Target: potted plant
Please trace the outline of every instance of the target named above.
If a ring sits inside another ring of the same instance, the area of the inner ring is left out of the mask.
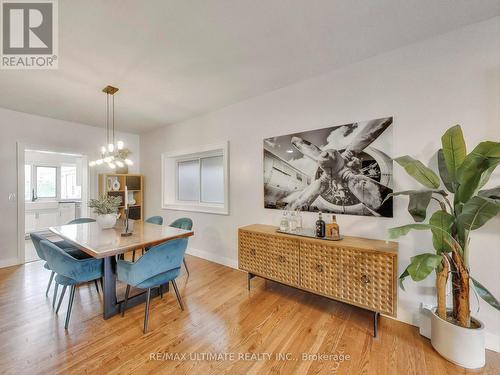
[[[103,229],[107,229],[111,228],[115,226],[118,216],[118,209],[122,202],[122,198],[118,196],[113,196],[103,195],[96,199],[90,199],[89,203],[89,207],[92,208],[97,217],[96,219],[98,223]]]
[[[407,155],[394,159],[406,172],[427,189],[395,192],[390,196],[405,195],[409,197],[408,211],[414,219],[415,223],[389,229],[389,237],[396,238],[405,235],[412,230],[425,230],[431,232],[434,251],[422,253],[411,258],[411,262],[399,277],[399,285],[404,291],[403,280],[408,276],[415,281],[421,281],[435,271],[436,277],[437,307],[431,317],[431,341],[434,348],[444,357],[454,363],[467,368],[479,368],[485,365],[484,328],[481,322],[471,317],[470,308],[470,286],[474,288],[479,296],[500,312],[500,303],[479,281],[471,276],[469,267],[471,231],[478,229],[500,212],[500,186],[490,189],[483,189],[500,160],[500,143],[490,141],[480,142],[468,155],[461,127],[457,125],[447,130],[441,138],[442,147],[437,153],[439,175],[419,161]],[[450,278],[452,287],[452,306],[449,310],[446,305],[446,286]],[[437,208],[426,223],[427,209],[431,201],[437,202]],[[441,181],[445,188],[441,190]]]

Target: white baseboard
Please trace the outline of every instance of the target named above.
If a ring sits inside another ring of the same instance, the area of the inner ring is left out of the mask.
[[[487,349],[500,353],[500,335],[485,331],[485,345]]]
[[[186,253],[206,260],[236,269],[238,268],[238,264],[237,260],[231,258],[220,256],[216,254],[209,252],[197,249],[191,247],[187,249]]]
[[[22,264],[17,257],[15,258],[10,258],[2,260],[0,260],[0,268],[10,267],[11,266],[18,265]]]

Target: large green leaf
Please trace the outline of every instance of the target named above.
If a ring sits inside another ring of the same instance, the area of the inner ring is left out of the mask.
[[[478,189],[480,189],[484,187],[488,182],[497,165],[492,165],[492,166],[482,173],[480,179],[478,186]]]
[[[459,225],[468,230],[474,230],[479,228],[492,218],[496,216],[500,210],[500,205],[491,199],[478,196],[474,196],[467,202],[464,205],[461,213],[458,217],[458,221]]]
[[[478,196],[491,199],[492,200],[496,202],[494,203],[500,203],[500,186],[497,186],[497,187],[489,189],[481,190],[478,192]]]
[[[414,224],[409,224],[397,227],[389,228],[388,233],[390,239],[394,239],[398,238],[407,234],[412,230],[430,230],[434,229],[443,233],[444,238],[451,244],[457,245],[457,251],[462,251],[462,246],[446,231],[439,227],[430,224],[420,223],[416,223]]]
[[[457,192],[456,200],[465,203],[474,195],[476,191],[484,181],[484,172],[491,173],[498,164],[500,164],[500,142],[485,141],[478,144],[470,154],[468,154],[462,164],[457,171],[457,179],[460,185]]]
[[[429,224],[436,228],[431,228],[432,234],[433,245],[435,249],[438,253],[451,251],[450,242],[449,238],[450,238],[455,219],[453,215],[441,210],[438,210],[430,217]],[[441,230],[435,229],[440,228]]]
[[[431,228],[432,227],[428,224],[423,223],[420,223],[416,224],[409,224],[397,227],[389,228],[388,232],[389,236],[390,239],[394,239],[398,238],[407,234],[412,230],[430,230]]]
[[[405,195],[409,196],[409,201],[408,210],[411,215],[416,222],[421,222],[425,220],[427,208],[430,202],[433,193],[439,194],[443,196],[448,196],[444,190],[407,190],[405,191],[395,192],[387,195],[384,202],[390,198],[396,196],[401,195]]]
[[[437,175],[429,168],[419,161],[407,155],[393,159],[405,169],[407,173],[423,185],[427,187],[437,189],[440,185],[440,181]]]
[[[399,278],[398,282],[401,289],[405,291],[405,289],[403,283],[404,279],[409,276],[408,270],[408,266],[403,273],[399,276]]]
[[[420,281],[424,279],[435,269],[440,265],[442,260],[442,257],[443,256],[429,253],[423,253],[425,254],[420,254],[411,258],[411,262],[407,269],[409,276],[415,281]]]
[[[473,278],[471,276],[470,279],[471,279],[475,289],[481,298],[494,308],[500,311],[500,303],[483,285]]]
[[[426,212],[432,196],[432,192],[426,191],[422,191],[424,192],[419,192],[414,194],[410,194],[409,199],[408,211],[413,218],[416,222],[423,222],[426,218],[427,212]]]
[[[455,184],[457,180],[456,177],[456,173],[458,169],[463,162],[466,156],[466,146],[461,127],[459,125],[455,125],[447,130],[444,134],[441,139],[442,143],[442,147],[444,159],[448,172],[451,183]]]
[[[449,191],[454,194],[457,185],[456,181],[453,181],[450,176],[448,170],[444,157],[444,154],[442,149],[441,148],[438,152],[437,156],[438,164],[438,168],[440,177],[448,191]]]

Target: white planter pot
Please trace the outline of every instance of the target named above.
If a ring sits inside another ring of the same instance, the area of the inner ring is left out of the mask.
[[[96,219],[97,222],[102,229],[107,229],[112,228],[115,226],[117,219],[118,215],[116,214],[108,214],[106,215],[98,215]]]
[[[465,368],[472,369],[482,368],[485,364],[485,350],[484,327],[483,323],[476,319],[471,319],[478,324],[480,328],[464,328],[453,324],[440,318],[434,311],[431,315],[431,344],[438,353],[451,362]]]

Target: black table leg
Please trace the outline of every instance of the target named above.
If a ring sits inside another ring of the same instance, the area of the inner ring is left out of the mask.
[[[103,294],[103,318],[107,319],[119,313],[119,306],[117,302],[116,289],[116,260],[114,256],[104,258]]]

